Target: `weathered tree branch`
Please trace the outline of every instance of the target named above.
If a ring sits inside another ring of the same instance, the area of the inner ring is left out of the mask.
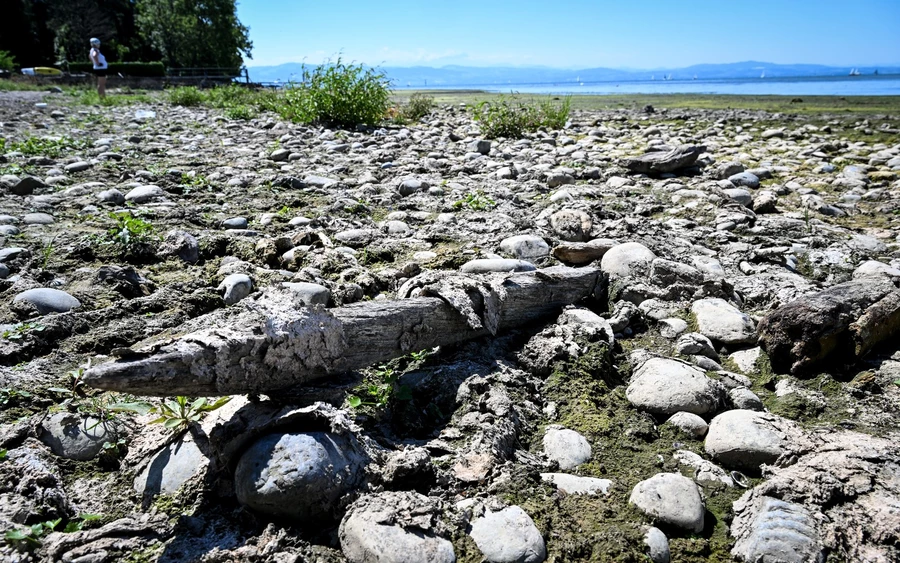
[[[410,281],[399,292],[403,299],[359,303],[335,309],[307,308],[296,304],[289,290],[271,289],[232,308],[216,311],[189,322],[182,336],[159,343],[126,358],[92,368],[84,374],[85,382],[94,387],[146,395],[197,395],[206,396],[251,393],[270,393],[292,388],[332,374],[342,373],[420,350],[452,344],[516,326],[558,312],[561,307],[599,294],[604,279],[599,269],[557,267],[531,272],[487,276],[433,275]]]

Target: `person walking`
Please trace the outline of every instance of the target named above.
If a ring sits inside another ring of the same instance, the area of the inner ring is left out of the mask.
[[[93,67],[93,73],[97,76],[98,84],[98,94],[101,99],[105,98],[106,80],[108,69],[108,65],[105,57],[100,51],[100,40],[97,38],[90,38],[91,49],[89,54]]]

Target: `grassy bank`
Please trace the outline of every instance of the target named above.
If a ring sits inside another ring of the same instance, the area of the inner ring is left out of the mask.
[[[763,96],[741,95],[671,94],[627,94],[623,95],[573,95],[571,104],[572,110],[639,109],[651,104],[654,108],[725,110],[730,109],[759,110],[798,114],[814,114],[825,113],[870,115],[885,114],[900,115],[900,96]],[[502,94],[473,90],[401,90],[393,92],[392,99],[395,103],[404,103],[416,92],[434,97],[436,103],[459,103],[474,104],[498,99]],[[537,94],[521,94],[522,98],[542,99],[547,97]]]

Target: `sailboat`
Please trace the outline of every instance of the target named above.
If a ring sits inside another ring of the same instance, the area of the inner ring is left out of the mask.
[[[858,69],[855,68],[850,71],[849,76],[858,76],[861,74]]]
[[[696,73],[693,77],[693,80],[697,80],[697,76]]]
[[[765,72],[764,70],[761,74],[760,78],[763,79],[765,78]]]
[[[655,81],[655,75],[651,75],[651,81]]]

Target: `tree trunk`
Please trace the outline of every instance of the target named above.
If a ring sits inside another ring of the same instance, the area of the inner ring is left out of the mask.
[[[415,279],[405,284],[399,293],[425,296],[387,301],[364,302],[334,309],[308,308],[295,305],[292,294],[286,289],[271,289],[232,308],[215,311],[191,321],[182,336],[164,341],[120,360],[95,367],[85,372],[84,381],[94,387],[146,395],[194,395],[207,396],[252,393],[270,394],[334,374],[350,371],[417,351],[447,345],[515,327],[559,311],[563,306],[599,295],[604,278],[598,269],[556,267],[532,272],[487,276],[430,276],[432,282],[416,288]]]

